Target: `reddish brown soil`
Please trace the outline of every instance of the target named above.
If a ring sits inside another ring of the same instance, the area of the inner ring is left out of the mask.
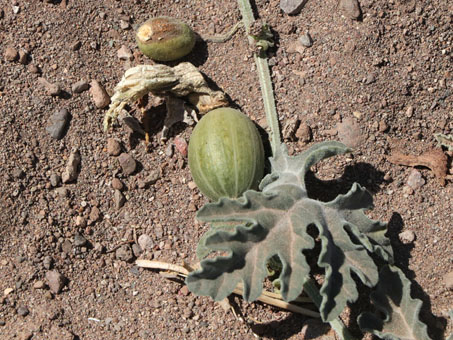
[[[135,47],[133,27],[152,16],[167,15],[182,19],[202,36],[227,32],[241,17],[235,1],[144,1],[68,1],[66,8],[57,1],[19,1],[1,0],[0,33],[0,179],[0,339],[254,339],[252,329],[266,339],[306,339],[304,325],[308,324],[317,335],[332,336],[307,318],[257,303],[239,303],[245,319],[253,326],[240,322],[209,299],[193,296],[179,284],[120,260],[110,248],[145,233],[153,239],[154,247],[141,256],[175,263],[195,261],[196,243],[207,227],[195,221],[195,211],[206,202],[196,188],[188,188],[191,180],[186,158],[176,150],[169,156],[166,150],[178,134],[188,141],[192,128],[181,124],[174,128],[167,143],[160,145],[159,132],[164,117],[155,114],[150,152],[146,152],[143,140],[119,127],[107,135],[102,128],[103,110],[94,107],[88,90],[79,94],[71,93],[71,85],[82,79],[100,81],[110,94],[127,67],[149,62]],[[453,133],[452,76],[452,5],[450,1],[360,0],[364,19],[353,21],[342,16],[335,0],[309,1],[298,16],[287,16],[282,13],[277,0],[260,0],[255,3],[259,16],[271,25],[277,38],[270,56],[278,111],[282,125],[296,115],[311,127],[313,137],[309,143],[289,141],[291,152],[298,152],[317,142],[339,139],[335,126],[347,118],[353,118],[362,141],[352,155],[324,162],[314,170],[317,177],[329,180],[341,178],[335,185],[318,187],[325,191],[312,195],[331,197],[357,180],[375,195],[375,208],[369,216],[389,223],[389,235],[395,250],[397,263],[413,281],[413,296],[424,300],[422,319],[428,323],[434,340],[453,331],[447,312],[453,305],[453,291],[447,289],[442,277],[453,270],[452,224],[453,214],[453,186],[451,181],[442,187],[427,168],[418,169],[427,183],[415,190],[408,189],[407,182],[411,168],[391,164],[385,159],[391,149],[416,154],[436,146],[433,133]],[[266,129],[266,124],[256,70],[243,29],[225,43],[199,43],[187,58],[232,99],[232,103]],[[79,148],[82,158],[78,180],[62,186],[68,189],[68,197],[61,197],[50,181],[51,176],[62,172],[73,148]],[[122,174],[117,159],[105,152],[109,136],[121,141],[123,150],[140,162],[138,171],[129,176]],[[56,142],[46,131],[50,115],[64,107],[73,115],[66,136]],[[45,281],[49,256],[53,259],[52,267],[69,280],[61,293],[53,294],[47,289],[33,289],[37,281]],[[116,177],[124,183],[127,201],[121,209],[115,209],[111,181]],[[7,47],[28,51],[27,65],[8,61],[3,57]],[[60,84],[65,92],[61,96],[50,97],[38,80],[38,76]],[[313,39],[313,46],[290,54],[294,41],[308,30]],[[117,51],[123,44],[135,51],[136,59],[129,65],[117,58]],[[399,241],[398,233],[410,229],[416,234],[416,241],[406,246]],[[154,169],[161,169],[161,177],[155,184],[143,187],[143,181]],[[74,244],[76,234],[82,234],[90,244],[81,247]],[[100,220],[84,225],[96,207],[100,212]],[[129,21],[132,29],[122,29],[120,20]],[[108,252],[97,252],[96,244],[103,246]],[[73,45],[78,42],[81,48],[74,50]],[[41,73],[31,72],[36,65]],[[4,290],[14,289],[5,297]],[[411,105],[413,114],[406,113]]]

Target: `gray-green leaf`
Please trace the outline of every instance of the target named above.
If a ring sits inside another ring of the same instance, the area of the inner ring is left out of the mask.
[[[230,294],[240,281],[244,284],[244,300],[252,301],[258,298],[262,290],[262,283],[267,274],[266,263],[273,256],[277,255],[283,265],[279,279],[281,283],[281,295],[287,302],[295,299],[300,293],[304,284],[309,277],[310,268],[302,251],[314,248],[315,242],[306,229],[310,226],[318,228],[322,251],[317,264],[326,269],[326,278],[321,290],[322,301],[320,311],[324,321],[330,321],[339,315],[348,302],[355,302],[358,297],[356,285],[351,275],[353,271],[366,286],[374,287],[378,279],[378,270],[369,253],[374,252],[386,261],[392,261],[392,251],[388,239],[384,236],[387,225],[369,219],[363,211],[373,206],[371,195],[356,183],[346,195],[340,195],[333,201],[325,203],[308,198],[305,183],[305,175],[312,165],[325,158],[350,151],[343,144],[335,142],[323,142],[295,157],[288,156],[284,145],[271,160],[272,173],[264,178],[260,186],[263,192],[248,191],[238,200],[223,198],[217,203],[205,205],[198,213],[199,220],[215,223],[218,227],[214,227],[200,241],[199,248],[205,256],[208,252],[226,252],[226,256],[219,256],[201,261],[201,269],[191,273],[186,280],[190,290],[199,295],[207,295],[216,300],[221,300]]]
[[[359,326],[363,331],[367,331],[377,336],[382,339],[391,340],[430,340],[427,331],[427,326],[419,320],[419,313],[423,302],[410,296],[411,283],[405,276],[401,270],[394,266],[384,266],[381,271],[378,284],[375,291],[371,293],[371,298],[376,308],[385,315],[384,320],[373,314],[366,312],[361,314],[358,319]]]

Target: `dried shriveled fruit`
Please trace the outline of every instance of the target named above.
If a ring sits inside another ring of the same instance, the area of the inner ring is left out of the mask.
[[[202,118],[195,128],[190,139],[188,154],[189,166],[194,180],[201,192],[212,200],[217,200],[221,197],[237,198],[245,191],[252,188],[256,189],[263,175],[264,165],[264,154],[262,142],[259,133],[252,121],[238,110],[227,108],[220,108],[211,111]]]
[[[139,48],[143,54],[156,61],[172,61],[181,58],[189,53],[193,48],[195,44],[195,34],[189,26],[183,22],[177,19],[163,16],[150,19],[140,26],[136,34],[136,40]]]

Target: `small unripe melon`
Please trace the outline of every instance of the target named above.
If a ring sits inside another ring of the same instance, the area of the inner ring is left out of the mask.
[[[258,131],[254,124],[249,118],[239,111],[231,108],[218,108],[207,113],[197,124],[190,138],[188,150],[188,158],[191,174],[200,191],[211,200],[216,201],[221,197],[238,198],[248,189],[257,189],[264,173],[264,153],[262,141]]]
[[[177,19],[163,16],[150,19],[140,26],[136,34],[137,45],[142,53],[152,59],[158,61],[171,61],[176,60],[190,53],[195,44],[195,34],[189,26],[183,22]]]

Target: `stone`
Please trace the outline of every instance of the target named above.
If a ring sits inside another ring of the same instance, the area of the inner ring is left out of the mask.
[[[90,89],[90,93],[92,97],[92,99],[96,107],[101,109],[106,107],[109,105],[110,101],[110,97],[107,93],[103,86],[96,80],[92,80],[90,84],[91,88]]]
[[[339,8],[343,15],[348,18],[354,20],[358,20],[361,16],[361,11],[360,6],[358,0],[340,0],[339,3]]]
[[[45,276],[49,287],[51,292],[55,294],[59,294],[62,290],[66,283],[67,279],[61,274],[58,271],[54,270],[52,271],[48,271]]]
[[[16,49],[11,47],[7,47],[4,52],[4,57],[6,61],[12,62],[18,59],[19,55],[17,50]]]
[[[77,179],[79,171],[79,167],[81,160],[80,152],[78,150],[74,150],[70,155],[65,169],[62,175],[62,182],[65,183],[71,182]]]
[[[150,174],[146,177],[144,181],[145,181],[146,186],[152,185],[156,183],[161,177],[160,172],[159,170],[155,169],[156,170],[151,170]]]
[[[40,73],[40,69],[35,65],[34,64],[30,64],[29,66],[28,64],[28,71],[33,74],[37,74]]]
[[[302,46],[307,47],[307,48],[312,46],[313,45],[313,41],[311,35],[307,31],[304,35],[300,36],[299,40],[302,45]]]
[[[115,190],[114,195],[114,200],[115,208],[118,209],[119,209],[125,205],[126,199],[124,195],[119,190]]]
[[[298,14],[302,9],[307,1],[308,0],[280,0],[280,7],[286,14],[293,15]]]
[[[121,152],[121,146],[120,142],[113,138],[109,138],[107,141],[107,153],[110,155],[114,156],[118,156]]]
[[[134,256],[138,258],[142,253],[143,252],[139,245],[134,243],[132,246],[132,251],[134,255]]]
[[[68,189],[63,187],[58,187],[60,188],[56,188],[55,191],[59,197],[60,196],[61,198],[65,198],[69,196],[69,191]]]
[[[82,247],[86,245],[87,244],[87,240],[84,236],[80,234],[76,234],[74,237],[74,241],[73,245],[76,247]]]
[[[447,289],[452,290],[453,290],[453,271],[450,272],[444,275],[443,280],[445,285]]]
[[[27,51],[23,50],[20,50],[19,53],[19,58],[18,60],[20,64],[25,65],[28,63],[29,56]]]
[[[120,49],[117,52],[117,57],[121,60],[131,60],[133,59],[133,55],[131,51],[127,46],[123,45],[122,45]]]
[[[28,308],[22,305],[18,307],[16,311],[18,315],[22,316],[23,317],[27,316],[29,313],[29,312]]]
[[[62,251],[67,254],[73,253],[72,252],[72,244],[70,240],[66,239],[63,243],[61,247],[62,247]]]
[[[61,176],[55,173],[52,173],[50,177],[50,183],[52,187],[58,187],[61,183]]]
[[[75,83],[71,86],[71,89],[73,93],[81,93],[89,89],[90,87],[90,85],[85,80],[81,80]]]
[[[101,215],[100,211],[98,207],[94,206],[91,210],[89,216],[89,220],[90,224],[91,224],[100,220],[101,219]]]
[[[415,233],[411,230],[406,230],[398,235],[400,241],[404,244],[410,244],[414,242],[416,237]]]
[[[382,133],[387,131],[389,128],[388,124],[383,120],[382,119],[379,123],[378,127],[378,131]]]
[[[130,23],[124,20],[120,20],[120,28],[124,30],[127,30],[131,28],[130,24],[128,24]]]
[[[304,143],[307,143],[311,141],[312,135],[311,129],[309,125],[303,122],[302,122],[296,131],[295,135],[298,140]]]
[[[33,286],[34,289],[44,289],[45,287],[45,283],[43,281],[39,280],[40,281],[36,281]]]
[[[85,218],[81,216],[77,216],[75,219],[75,222],[76,226],[84,228],[85,226],[86,228],[87,223]]]
[[[52,138],[58,140],[64,137],[65,134],[67,129],[68,124],[71,119],[71,115],[67,109],[61,109],[53,114],[50,118],[49,120],[51,124],[50,126],[46,127],[46,131],[49,133]]]
[[[112,188],[116,190],[120,190],[119,191],[123,190],[124,186],[124,185],[118,178],[114,178],[111,183]]]
[[[40,83],[45,89],[47,94],[51,96],[58,96],[61,94],[62,90],[59,84],[57,84],[51,83],[44,78],[40,77],[38,79],[38,83]]]
[[[122,153],[118,158],[122,171],[126,176],[130,175],[134,173],[137,165],[135,160],[133,157],[126,153]]]
[[[338,136],[341,142],[347,146],[352,148],[356,148],[360,146],[364,141],[364,137],[361,132],[360,126],[355,122],[353,118],[348,117],[344,119],[341,123],[337,124],[337,128]]]
[[[141,234],[143,235],[140,235],[137,241],[139,245],[142,250],[152,250],[153,246],[154,248],[154,243],[151,237],[146,234]]]
[[[43,261],[43,265],[45,269],[49,270],[51,269],[53,264],[53,260],[51,256],[48,256],[44,257]]]
[[[406,184],[414,190],[416,190],[423,186],[426,182],[423,178],[420,172],[416,169],[412,169],[410,173]]]
[[[134,258],[131,248],[128,244],[124,244],[117,249],[115,253],[117,259],[121,261],[130,262],[132,262]]]
[[[176,136],[174,140],[174,143],[175,147],[184,158],[185,156],[186,158],[187,154],[188,145],[185,139],[179,136]]]

